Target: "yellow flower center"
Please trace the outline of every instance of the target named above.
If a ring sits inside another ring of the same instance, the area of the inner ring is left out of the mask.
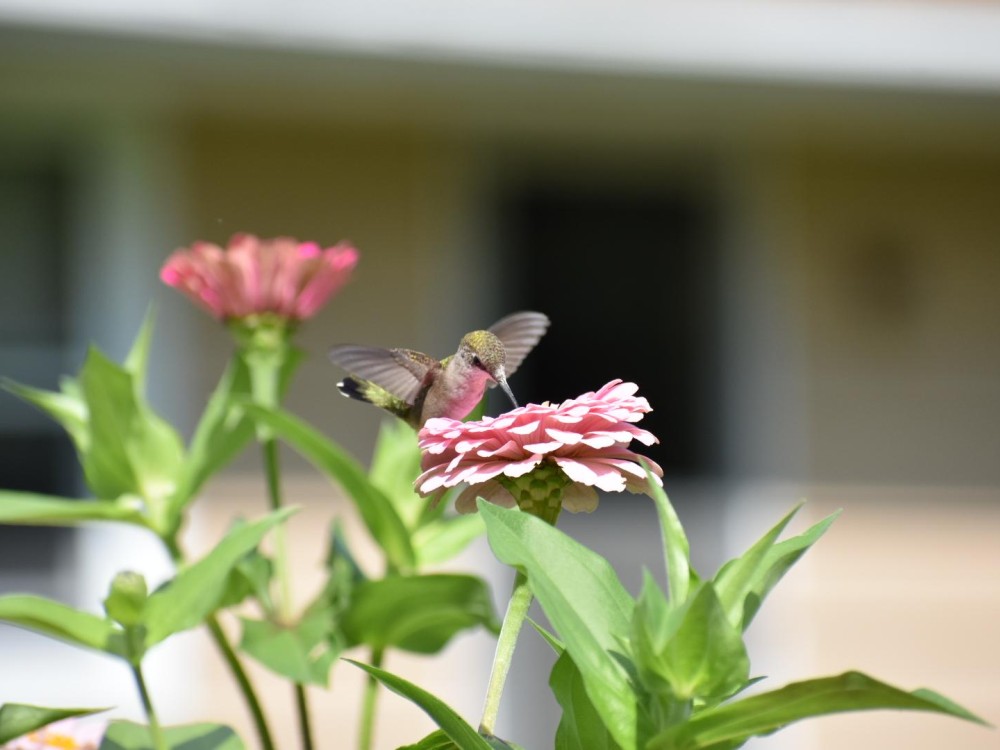
[[[32,741],[43,743],[46,747],[57,748],[60,750],[88,750],[77,742],[77,740],[71,736],[52,732],[36,732],[29,735]]]

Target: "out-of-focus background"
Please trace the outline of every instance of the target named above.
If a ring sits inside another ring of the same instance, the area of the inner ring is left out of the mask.
[[[539,2],[389,1],[380,3],[0,0],[0,375],[47,388],[79,367],[89,341],[121,357],[151,300],[158,310],[150,397],[181,429],[190,430],[231,349],[226,332],[156,280],[167,253],[198,238],[223,242],[236,231],[355,243],[363,254],[354,282],[301,332],[309,355],[288,404],[367,461],[380,416],[334,394],[339,373],[324,360],[329,344],[350,341],[450,352],[462,333],[521,307],[546,311],[554,326],[511,385],[522,400],[561,400],[619,377],[637,381],[656,409],[647,422],[663,443],[653,451],[707,573],[755,538],[800,497],[810,498],[799,525],[842,507],[845,514],[774,595],[751,631],[753,669],[772,684],[856,667],[908,688],[930,685],[994,722],[1000,721],[1000,51],[1000,6],[989,3]],[[102,527],[72,531],[0,528],[0,592],[29,590],[96,609],[113,572],[129,566],[162,578],[170,568],[143,534]],[[0,701],[119,706],[121,716],[139,714],[126,671],[117,664],[0,625]],[[943,718],[884,713],[814,721],[750,746],[798,749],[996,747],[996,733]],[[208,642],[191,633],[153,653],[153,680],[166,722],[224,719],[253,734]],[[45,418],[0,393],[0,486],[72,494],[82,491],[71,447]],[[564,528],[614,559],[631,589],[660,558],[653,510],[647,500],[609,497],[592,516],[565,518]],[[527,631],[515,661],[499,730],[529,748],[550,747],[557,707],[547,694],[548,648]],[[441,659],[396,659],[387,666],[446,697],[475,723],[492,653],[492,641],[482,634],[460,638]],[[318,576],[323,530],[331,515],[351,510],[322,479],[291,457],[290,493],[307,507],[293,525],[303,600]],[[210,486],[191,523],[190,544],[206,549],[236,513],[257,514],[266,506],[249,456]],[[312,692],[325,750],[352,746],[359,674],[342,664],[329,692]],[[431,723],[401,699],[386,695],[377,746],[389,748],[421,737]],[[479,543],[458,564],[488,573],[502,602],[511,578]],[[284,746],[294,746],[290,696],[275,690]]]

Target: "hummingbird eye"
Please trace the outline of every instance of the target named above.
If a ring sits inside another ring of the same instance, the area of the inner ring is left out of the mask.
[[[482,363],[478,355],[474,355],[472,361],[473,366],[480,368],[482,367]]]

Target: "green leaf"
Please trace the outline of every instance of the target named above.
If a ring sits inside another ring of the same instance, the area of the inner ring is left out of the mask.
[[[838,510],[814,525],[804,533],[773,545],[767,552],[762,563],[751,579],[748,593],[745,599],[742,627],[746,629],[752,621],[765,597],[784,575],[799,559],[826,531],[841,512]]]
[[[459,746],[454,743],[443,730],[436,730],[415,744],[399,748],[398,750],[459,750]],[[494,737],[485,737],[489,747],[495,750],[524,750],[520,746]]]
[[[225,597],[231,573],[240,561],[257,546],[271,529],[288,518],[297,509],[290,508],[277,511],[255,522],[239,526],[230,531],[210,553],[185,569],[165,585],[149,596],[144,617],[147,629],[145,644],[149,648],[175,633],[194,627],[219,607]]]
[[[658,735],[648,745],[649,750],[694,750],[719,746],[736,747],[751,737],[768,734],[801,719],[841,712],[880,709],[916,710],[940,713],[983,724],[983,720],[935,692],[924,689],[908,692],[881,682],[861,673],[852,671],[840,675],[794,683],[773,691],[746,698],[699,712],[687,721]]]
[[[751,594],[764,566],[769,551],[773,546],[783,530],[802,506],[801,502],[796,506],[750,548],[743,555],[728,562],[718,571],[713,580],[716,593],[731,622],[742,628],[747,598]]]
[[[240,603],[248,596],[254,596],[266,613],[273,613],[274,608],[270,593],[270,583],[273,576],[273,562],[257,550],[253,550],[237,563],[230,575],[227,582],[225,593],[219,604],[219,609],[225,609]]]
[[[77,610],[67,605],[37,596],[14,594],[0,597],[0,620],[73,644],[115,655],[125,657],[123,632],[109,620],[93,614]]]
[[[651,720],[641,710],[632,675],[620,645],[629,635],[634,603],[607,561],[534,516],[514,510],[507,510],[480,500],[478,506],[486,524],[490,544],[498,560],[526,572],[532,590],[581,673],[588,695],[617,743],[626,748],[638,747],[652,732]]]
[[[485,526],[477,513],[440,518],[430,522],[420,528],[413,534],[412,541],[420,568],[439,564],[450,560],[460,553],[475,539],[485,533]]]
[[[137,499],[122,498],[116,501],[91,501],[70,499],[23,492],[0,490],[0,524],[29,525],[69,526],[88,521],[121,521],[145,525],[145,519],[138,507]]]
[[[165,499],[174,491],[183,460],[183,446],[175,430],[154,413],[137,394],[133,376],[127,371],[109,360],[96,348],[91,348],[80,375],[80,384],[89,409],[89,450],[81,457],[89,486],[98,497],[113,499],[126,494],[138,495],[151,500]]]
[[[315,608],[294,625],[283,626],[276,623],[242,618],[243,634],[240,649],[276,673],[300,684],[328,685],[330,668],[343,649],[343,643],[338,637],[333,613],[328,609]]]
[[[454,635],[462,630],[482,625],[496,632],[500,629],[493,610],[491,595],[484,581],[473,576],[461,575],[435,574],[409,577],[392,576],[384,579],[363,582],[355,588],[350,606],[344,614],[342,626],[351,643],[363,643],[375,649],[396,648],[423,654],[437,653]]]
[[[244,408],[260,422],[265,424],[330,478],[340,485],[354,502],[364,523],[372,536],[384,551],[391,567],[403,573],[412,572],[416,565],[416,559],[407,528],[386,495],[372,484],[358,463],[344,451],[307,424],[284,411],[268,409],[248,403]]]
[[[421,456],[415,431],[399,419],[384,420],[380,428],[368,476],[372,484],[388,498],[406,526],[411,529],[416,528],[424,506],[429,502],[414,491],[413,483],[420,473]]]
[[[345,536],[342,525],[339,519],[335,519],[332,524],[330,535],[330,543],[325,564],[328,571],[332,574],[336,567],[342,567],[346,569],[349,578],[354,584],[367,579],[367,578],[356,558],[350,549]]]
[[[12,739],[16,739],[59,720],[99,713],[109,709],[104,708],[84,708],[62,709],[42,707],[24,704],[7,703],[0,706],[0,746],[4,745]]]
[[[580,672],[568,654],[564,652],[557,660],[552,670],[549,682],[555,697],[563,711],[556,733],[554,746],[554,750],[619,750],[619,746],[613,741],[587,693]]]
[[[656,507],[659,518],[663,543],[666,570],[670,596],[670,603],[674,606],[681,606],[686,600],[691,587],[697,585],[699,580],[690,563],[690,549],[689,542],[675,510],[664,490],[656,481],[648,466],[643,461],[643,465]]]
[[[141,398],[145,391],[147,368],[155,318],[154,307],[150,305],[131,348],[123,364],[125,370],[132,374],[137,396]]]
[[[203,723],[198,724],[170,727],[166,727],[163,731],[166,743],[171,750],[245,750],[245,745],[230,727],[218,724]],[[99,750],[155,750],[148,727],[125,721],[113,721],[109,725]]]
[[[458,750],[458,746],[453,742],[443,730],[436,730],[414,744],[398,748],[398,750]]]
[[[636,606],[632,641],[640,672],[651,691],[661,693],[664,683],[672,695],[681,701],[699,700],[709,702],[729,696],[746,684],[749,674],[749,662],[739,627],[729,621],[711,583],[703,583],[679,611],[670,609],[652,578],[647,574],[642,594]]]
[[[242,407],[251,394],[250,374],[245,360],[236,354],[231,360],[210,398],[193,435],[178,487],[171,500],[171,511],[176,515],[195,497],[205,481],[239,455],[254,436],[254,422]],[[303,357],[298,349],[290,349],[282,364],[279,380],[279,393],[284,393]]]
[[[552,633],[528,616],[527,621],[533,628],[553,650],[557,657],[561,655],[565,650],[565,644]]]
[[[367,672],[392,691],[408,699],[424,711],[438,725],[460,750],[490,750],[491,745],[482,737],[452,709],[442,701],[426,691],[399,677],[383,670],[351,660],[346,660]]]
[[[177,489],[170,501],[171,511],[175,515],[192,500],[206,480],[239,454],[254,436],[254,426],[252,420],[240,409],[234,408],[236,400],[247,397],[250,392],[249,371],[241,358],[233,357],[210,398],[195,430]]]
[[[65,386],[62,392],[47,391],[20,384],[3,378],[2,387],[22,400],[35,406],[48,414],[66,430],[80,454],[85,453],[89,446],[88,413],[87,405],[79,393],[66,392]]]

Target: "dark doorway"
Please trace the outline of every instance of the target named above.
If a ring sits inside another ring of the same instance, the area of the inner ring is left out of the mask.
[[[716,222],[713,199],[702,190],[645,187],[633,189],[525,184],[508,191],[501,205],[504,310],[537,309],[550,315],[553,327],[517,377],[517,389],[522,401],[561,400],[598,388],[615,377],[636,382],[655,410],[642,422],[662,443],[645,452],[674,477],[704,477],[719,473],[717,282]]]

